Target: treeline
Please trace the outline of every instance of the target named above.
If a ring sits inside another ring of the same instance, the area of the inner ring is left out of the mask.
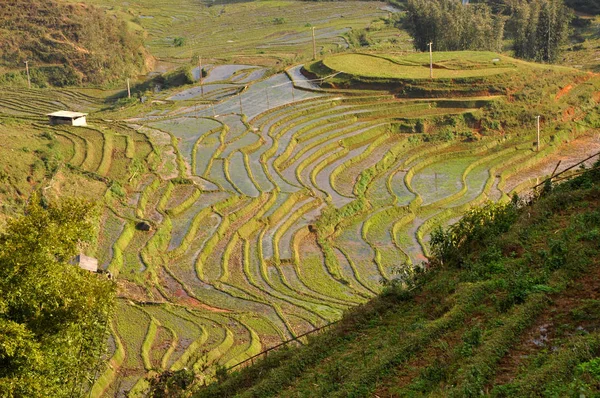
[[[136,75],[144,70],[148,56],[143,46],[143,37],[129,31],[125,22],[109,15],[103,10],[84,4],[69,4],[55,0],[0,0],[0,65],[11,72],[0,78],[5,83],[18,82],[23,80],[24,74],[14,70],[24,70],[24,61],[30,61],[32,81],[37,86],[53,85],[61,86],[85,83],[101,84],[117,78]]]
[[[562,0],[521,0],[512,9],[511,34],[514,42],[513,47],[516,57],[533,60],[540,62],[555,62],[559,59],[561,45],[567,40],[569,32],[569,24],[572,18],[572,12],[563,4]]]
[[[415,48],[422,51],[428,50],[430,42],[434,50],[439,51],[474,50],[484,50],[497,51],[501,49],[504,30],[504,19],[493,14],[489,6],[485,4],[470,5],[466,7],[458,0],[408,0],[406,5],[407,17],[404,24],[414,40]]]
[[[577,11],[592,14],[596,14],[594,15],[600,14],[600,1],[596,0],[565,0],[565,4],[569,7]]]
[[[512,39],[515,56],[540,62],[555,62],[559,57],[561,45],[565,43],[569,32],[569,25],[572,18],[572,11],[564,5],[563,0],[496,0],[465,5],[459,0],[408,0],[406,4],[407,16],[398,23],[407,30],[413,38],[415,49],[426,51],[430,42],[434,50],[441,51],[466,50],[484,50],[501,51],[504,38]]]

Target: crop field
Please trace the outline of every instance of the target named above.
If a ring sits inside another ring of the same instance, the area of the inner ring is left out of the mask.
[[[352,29],[364,28],[373,21],[387,17],[390,6],[383,2],[371,1],[326,2],[322,3],[284,0],[249,2],[202,0],[177,0],[173,1],[137,0],[124,5],[120,0],[89,0],[85,2],[107,8],[111,12],[125,18],[133,27],[142,28],[148,33],[147,45],[152,54],[164,61],[186,59],[198,54],[207,59],[216,59],[227,62],[246,59],[256,63],[271,66],[283,61],[288,62],[300,57],[312,56],[312,28],[314,26],[318,52],[324,54],[341,50],[349,46],[344,34]],[[384,42],[395,34],[393,27],[377,30],[377,40]],[[174,38],[183,38],[181,46],[174,45]]]
[[[399,272],[410,272],[427,258],[429,234],[435,227],[453,222],[466,210],[487,200],[507,200],[536,184],[536,176],[550,175],[557,161],[563,169],[600,149],[598,130],[575,123],[570,129],[545,121],[540,153],[535,150],[533,121],[531,132],[484,131],[485,123],[493,125],[493,112],[518,100],[492,74],[450,83],[406,81],[406,91],[324,88],[303,75],[299,65],[271,76],[261,67],[241,64],[209,65],[203,82],[157,94],[155,103],[138,104],[121,111],[92,114],[87,128],[47,126],[42,115],[60,105],[51,101],[78,101],[83,111],[96,111],[110,93],[42,90],[33,94],[39,103],[32,107],[29,95],[0,96],[0,117],[9,146],[0,146],[0,159],[7,159],[14,150],[41,162],[37,169],[19,171],[32,180],[9,181],[10,188],[24,193],[40,184],[53,153],[59,166],[48,185],[48,195],[87,195],[103,203],[95,255],[117,279],[119,298],[118,312],[111,329],[109,363],[94,386],[93,395],[120,396],[126,391],[141,392],[148,387],[144,378],[162,370],[195,369],[207,382],[213,379],[218,366],[229,367],[287,339],[339,319],[343,312],[372,298]],[[528,84],[552,73],[561,86],[547,85],[540,92],[562,123],[584,120],[589,109],[573,109],[574,99],[586,97],[591,110],[598,106],[599,78],[568,69],[542,69],[503,57],[500,67],[491,64],[467,70],[498,73],[508,65],[511,77],[505,85]],[[467,55],[458,63],[458,54],[440,54],[436,61],[462,73],[465,64],[483,65],[491,54]],[[426,55],[388,56],[410,72]],[[141,220],[151,225],[150,232],[135,228]],[[12,144],[19,133],[26,144]],[[337,62],[342,56],[332,56],[323,63]],[[1,163],[1,170],[18,166]]]

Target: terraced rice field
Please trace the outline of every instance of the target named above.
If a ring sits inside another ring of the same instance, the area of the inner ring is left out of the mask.
[[[96,254],[102,264],[116,277],[119,288],[119,309],[111,328],[110,363],[94,386],[93,395],[113,396],[146,388],[144,377],[157,371],[194,368],[209,382],[218,366],[230,367],[279,342],[339,319],[344,311],[366,301],[382,290],[382,282],[424,261],[428,251],[428,235],[435,226],[450,223],[467,209],[488,200],[502,200],[533,185],[532,173],[548,174],[558,158],[568,164],[600,149],[599,139],[583,130],[543,136],[543,151],[536,153],[528,135],[508,139],[490,135],[475,141],[423,142],[413,133],[403,133],[402,127],[443,117],[468,119],[487,105],[504,99],[496,95],[447,99],[431,99],[372,91],[321,89],[294,68],[265,78],[259,67],[243,66],[212,66],[202,85],[162,94],[173,105],[162,112],[147,112],[129,120],[111,121],[92,118],[90,128],[44,127],[58,135],[70,168],[87,177],[113,185],[106,191]],[[1,111],[36,118],[51,105],[28,109],[26,97]],[[224,87],[237,87],[221,97],[206,97]],[[153,225],[149,233],[137,229],[136,224],[143,220]],[[90,97],[88,108],[102,102],[99,97]]]
[[[321,4],[310,2],[287,0],[252,2],[198,0],[140,0],[124,4],[119,0],[89,0],[85,2],[103,7],[125,19],[136,29],[142,28],[148,32],[147,45],[152,54],[164,60],[188,58],[197,53],[208,59],[251,59],[259,64],[273,65],[282,61],[291,61],[299,57],[312,56],[312,27],[316,27],[317,52],[325,54],[342,50],[349,46],[344,34],[352,29],[363,28],[375,20],[388,15],[389,6],[385,2],[367,1],[326,2]],[[383,40],[396,35],[396,28],[378,30],[378,40]],[[183,46],[174,46],[174,38],[184,38]]]
[[[139,232],[128,221],[120,236],[104,241],[100,250],[136,254],[122,257],[114,256],[108,267],[123,280],[138,287],[134,303],[123,301],[122,305],[139,311],[140,323],[115,322],[115,333],[124,343],[127,361],[120,366],[120,381],[109,384],[108,390],[145,387],[140,378],[149,371],[192,367],[211,379],[216,365],[231,366],[279,342],[338,319],[344,310],[366,301],[382,289],[382,281],[392,277],[398,268],[418,264],[426,258],[428,234],[435,226],[453,221],[465,210],[486,200],[505,200],[513,193],[533,184],[520,170],[545,161],[535,153],[528,139],[506,142],[491,137],[470,143],[456,141],[434,144],[416,143],[392,127],[399,122],[410,123],[417,118],[468,114],[499,97],[464,98],[451,103],[368,92],[321,91],[294,69],[287,73],[245,83],[244,89],[208,103],[205,97],[179,99],[193,90],[211,93],[223,86],[234,86],[241,67],[214,67],[201,88],[197,86],[170,96],[179,106],[163,115],[136,118],[130,126],[139,131],[152,131],[155,153],[175,153],[159,166],[151,180],[139,182],[140,199],[130,207],[139,218],[151,220],[156,227],[151,233]],[[586,135],[586,152],[600,149],[600,143]],[[547,153],[561,153],[566,147],[546,146]],[[178,183],[172,177],[185,177],[194,182],[190,185]]]

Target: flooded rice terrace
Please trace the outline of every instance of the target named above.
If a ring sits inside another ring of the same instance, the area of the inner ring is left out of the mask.
[[[344,310],[366,301],[382,290],[382,281],[391,278],[397,268],[421,264],[428,252],[429,233],[434,226],[455,222],[464,211],[487,200],[506,200],[516,187],[532,186],[531,173],[521,171],[514,164],[525,164],[544,169],[527,144],[476,142],[418,143],[392,126],[400,119],[409,121],[424,112],[453,115],[475,110],[467,106],[439,107],[430,99],[398,98],[386,92],[325,90],[302,74],[300,65],[270,76],[268,69],[249,65],[209,65],[200,85],[199,69],[195,69],[196,85],[159,99],[175,105],[128,121],[133,128],[151,134],[160,163],[152,175],[140,185],[132,204],[138,214],[157,223],[151,237],[135,230],[126,251],[134,250],[121,265],[106,257],[110,270],[134,284],[146,275],[154,280],[134,305],[122,301],[117,317],[113,353],[121,349],[127,354],[117,392],[145,389],[143,378],[149,368],[170,369],[192,368],[211,380],[217,365],[232,366],[279,342],[339,319]],[[124,235],[132,232],[126,222],[106,217],[107,228],[115,231],[115,241],[105,243],[110,258]],[[600,148],[596,137],[583,137],[587,153]],[[136,332],[132,331],[131,320],[136,319]]]

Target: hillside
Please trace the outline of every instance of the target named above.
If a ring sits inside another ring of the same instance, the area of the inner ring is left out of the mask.
[[[379,298],[349,312],[337,325],[310,340],[305,346],[274,351],[255,365],[227,375],[220,373],[221,382],[199,389],[193,396],[197,398],[214,397],[392,397],[417,396],[472,397],[482,395],[498,397],[535,396],[569,397],[596,396],[600,391],[600,171],[597,163],[592,170],[547,192],[533,204],[516,201],[502,205],[491,204],[470,212],[450,230],[436,232],[432,238],[432,249],[435,255],[425,266],[428,271],[387,287]]]
[[[597,138],[600,77],[573,69],[504,59],[513,67],[501,74],[487,74],[487,68],[467,68],[477,57],[488,59],[487,53],[453,53],[442,63],[459,71],[483,70],[483,75],[452,79],[400,79],[386,90],[362,90],[320,86],[301,74],[299,65],[269,76],[266,68],[242,64],[205,66],[204,82],[163,89],[144,102],[108,108],[103,99],[112,93],[89,89],[1,89],[0,106],[0,157],[2,217],[19,214],[33,191],[42,192],[46,201],[67,196],[84,196],[98,201],[102,210],[95,245],[85,253],[98,258],[100,266],[110,271],[118,287],[117,312],[111,324],[107,358],[111,365],[100,370],[91,396],[122,396],[126,390],[142,393],[148,389],[146,378],[160,372],[191,369],[207,383],[217,378],[222,367],[229,367],[283,341],[339,319],[342,314],[380,294],[383,280],[392,280],[399,265],[420,263],[430,250],[429,235],[436,225],[452,223],[470,208],[489,200],[504,201],[536,184],[536,178],[550,174],[560,159],[562,169],[600,149]],[[60,108],[90,111],[87,127],[50,126],[43,114]],[[535,115],[543,114],[540,152],[535,150]],[[151,225],[150,232],[137,228],[140,221]]]
[[[59,86],[68,86],[91,83],[98,84],[135,75],[145,71],[150,58],[143,47],[142,36],[129,31],[125,22],[108,15],[104,10],[85,4],[68,4],[60,0],[11,0],[0,2],[0,84],[22,85],[26,84],[25,61],[29,61],[34,86],[44,87],[48,85]]]

